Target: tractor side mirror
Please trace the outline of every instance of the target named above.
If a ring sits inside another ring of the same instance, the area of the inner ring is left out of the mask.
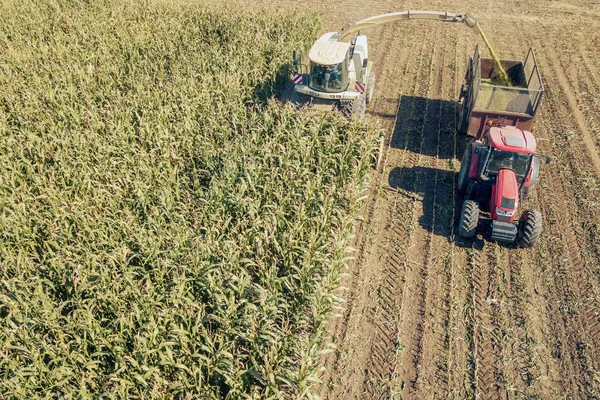
[[[550,157],[546,157],[546,165],[551,164],[552,162],[552,158]]]
[[[368,59],[364,59],[363,62],[362,68],[363,66],[363,68],[367,68],[368,64]]]
[[[298,60],[296,50],[293,50],[293,54],[292,52],[294,66],[297,66],[298,64]]]

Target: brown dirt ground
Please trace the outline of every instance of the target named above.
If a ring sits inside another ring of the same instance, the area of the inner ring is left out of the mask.
[[[361,220],[356,226],[356,259],[348,268],[344,291],[345,307],[341,317],[331,323],[331,341],[337,349],[323,358],[322,382],[315,390],[324,399],[387,398],[424,399],[504,398],[569,399],[600,398],[600,1],[503,0],[474,3],[461,0],[400,2],[388,0],[371,1],[367,7],[345,0],[323,4],[319,1],[259,0],[256,4],[294,9],[322,9],[326,28],[334,30],[368,16],[411,8],[468,13],[477,17],[501,58],[522,59],[531,45],[536,52],[546,89],[536,121],[539,152],[553,156],[554,163],[542,167],[540,182],[524,207],[542,210],[545,232],[535,249],[518,249],[486,240],[484,223],[477,238],[466,240],[454,235],[462,200],[456,192],[456,175],[467,138],[456,134],[457,99],[467,60],[480,38],[463,25],[423,21],[400,22],[370,29],[368,34],[377,77],[374,100],[369,107],[370,118],[378,118],[387,131],[384,164],[372,174],[372,189]]]

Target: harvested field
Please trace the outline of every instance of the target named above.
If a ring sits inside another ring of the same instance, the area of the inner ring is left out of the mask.
[[[373,175],[370,197],[357,224],[356,259],[349,267],[344,285],[345,311],[331,326],[336,351],[324,358],[323,382],[317,392],[325,399],[377,398],[434,399],[492,398],[583,399],[600,397],[600,124],[600,4],[596,1],[564,2],[507,1],[471,3],[460,0],[407,3],[372,1],[367,12],[347,0],[324,6],[324,26],[333,30],[370,15],[407,9],[462,11],[478,18],[500,58],[521,59],[530,46],[535,49],[546,89],[536,120],[539,151],[554,158],[553,164],[542,167],[540,182],[524,206],[542,211],[546,231],[535,249],[518,249],[488,241],[481,233],[471,241],[454,236],[462,199],[456,192],[456,177],[466,138],[456,135],[456,104],[467,61],[479,38],[465,26],[428,22],[401,22],[369,29],[370,55],[376,67],[377,84],[370,114],[387,128],[385,165]],[[296,3],[284,0],[266,0],[262,3],[294,9]],[[318,9],[320,2],[306,1],[302,8]]]

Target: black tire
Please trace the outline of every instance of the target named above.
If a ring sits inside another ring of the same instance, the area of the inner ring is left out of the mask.
[[[520,247],[529,248],[534,246],[542,232],[542,216],[539,211],[525,210],[521,216],[519,223],[518,234],[518,244]]]
[[[466,195],[466,199],[470,200],[479,201],[480,197],[480,188],[478,182],[474,180],[470,180],[467,190]]]
[[[459,194],[465,194],[469,185],[470,179],[468,176],[468,173],[471,161],[472,155],[471,150],[471,146],[472,145],[468,144],[463,156],[461,163],[461,168],[459,172],[458,181],[458,190]]]
[[[371,72],[369,75],[367,82],[367,89],[366,104],[369,104],[372,100],[372,98],[374,93],[375,79],[375,73]]]
[[[476,232],[477,227],[479,218],[479,205],[477,202],[470,200],[465,200],[462,207],[460,219],[459,224],[459,235],[463,237],[470,238],[474,236]]]

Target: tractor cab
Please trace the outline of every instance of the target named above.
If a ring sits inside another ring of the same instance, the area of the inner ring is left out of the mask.
[[[302,96],[308,96],[312,105],[324,104],[334,106],[350,115],[355,115],[361,118],[364,114],[366,105],[372,98],[375,78],[371,63],[368,59],[368,50],[367,37],[359,34],[351,36],[348,41],[340,41],[340,33],[330,32],[321,36],[311,48],[308,55],[309,65],[304,65],[294,52],[294,64],[296,71],[293,76],[294,92],[299,94],[297,98],[297,104],[303,104]]]
[[[491,218],[491,239],[511,243],[518,243],[522,246],[529,247],[535,243],[541,231],[541,214],[537,211],[525,210],[516,224],[515,216],[520,203],[524,200],[538,178],[540,157],[536,152],[536,141],[532,133],[512,126],[489,126],[482,139],[472,143],[466,148],[458,179],[459,192],[466,194],[459,225],[459,234],[464,237],[472,237],[475,233],[479,217],[480,205],[488,207]]]
[[[475,148],[479,155],[480,162],[477,174],[472,178],[478,178],[484,182],[490,182],[496,180],[500,171],[504,169],[511,170],[514,174],[516,180],[520,185],[530,175],[530,171],[535,158],[536,142],[534,137],[530,132],[521,130],[513,127],[491,127],[485,136],[482,144]]]

